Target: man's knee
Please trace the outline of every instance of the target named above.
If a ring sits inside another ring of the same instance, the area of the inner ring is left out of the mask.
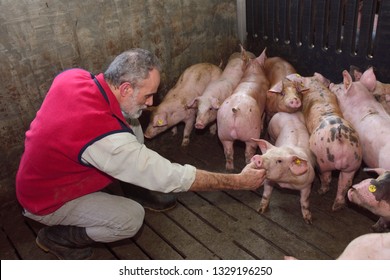
[[[132,206],[130,211],[127,213],[126,218],[122,226],[121,233],[121,235],[125,235],[127,237],[132,237],[139,231],[143,224],[145,213],[145,211],[143,207],[139,204],[135,202]]]

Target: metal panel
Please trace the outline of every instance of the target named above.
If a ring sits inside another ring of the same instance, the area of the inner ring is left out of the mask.
[[[282,56],[292,63],[302,75],[310,75],[318,71],[336,83],[341,81],[341,72],[353,65],[357,66],[364,70],[373,65],[378,79],[384,82],[390,83],[389,57],[390,41],[390,1],[378,0],[278,0],[246,0],[247,24],[247,48],[257,54],[267,47],[267,56]]]

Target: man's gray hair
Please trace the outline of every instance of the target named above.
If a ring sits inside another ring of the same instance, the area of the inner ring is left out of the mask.
[[[148,77],[150,71],[155,68],[159,71],[161,71],[161,65],[159,60],[154,54],[147,50],[139,48],[135,48],[124,52],[117,56],[111,63],[107,69],[104,73],[105,80],[109,83],[117,87],[118,86],[125,82],[129,82],[132,86],[132,87],[137,88],[140,82]]]

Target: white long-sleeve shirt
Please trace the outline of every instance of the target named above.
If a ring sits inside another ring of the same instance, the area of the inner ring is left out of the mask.
[[[188,164],[183,165],[171,162],[154,151],[148,148],[144,144],[144,138],[142,128],[138,120],[129,120],[135,136],[129,133],[117,133],[109,135],[97,141],[88,147],[82,154],[82,160],[109,175],[119,180],[152,190],[162,192],[183,192],[189,189],[195,179],[196,168]]]

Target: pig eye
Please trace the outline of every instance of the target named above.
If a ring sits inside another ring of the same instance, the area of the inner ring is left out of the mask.
[[[278,160],[275,162],[279,163],[282,163],[282,160]]]
[[[285,94],[282,90],[279,94],[283,97],[285,96]]]

